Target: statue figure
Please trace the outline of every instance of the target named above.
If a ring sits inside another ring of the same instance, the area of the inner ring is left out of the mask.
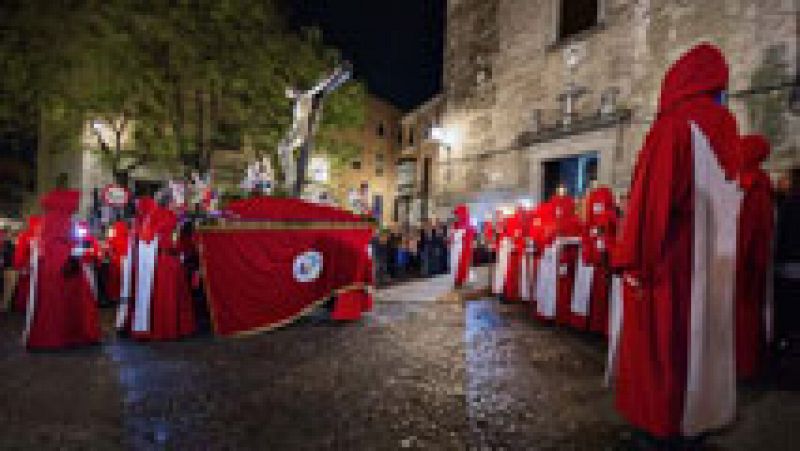
[[[273,189],[273,184],[274,176],[268,156],[261,159],[263,160],[257,160],[247,166],[245,173],[245,177],[241,185],[242,189],[249,193],[256,192],[263,194],[271,194]]]
[[[349,63],[345,63],[306,92],[291,88],[286,90],[287,98],[294,100],[293,117],[293,123],[291,128],[278,145],[279,160],[284,174],[284,185],[287,190],[291,190],[295,196],[300,196],[305,182],[305,176],[312,145],[313,136],[320,119],[323,97],[332,92],[344,83],[350,78],[352,70]],[[299,154],[296,162],[294,151],[299,148]]]

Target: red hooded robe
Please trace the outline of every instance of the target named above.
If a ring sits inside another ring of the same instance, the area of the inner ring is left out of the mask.
[[[195,319],[189,285],[179,259],[173,234],[177,226],[177,218],[174,212],[166,208],[155,206],[143,223],[141,240],[150,244],[157,239],[157,246],[149,310],[149,327],[144,331],[133,331],[133,337],[137,339],[150,340],[174,340],[192,334],[195,329]],[[136,275],[144,278],[144,272]]]
[[[452,229],[452,235],[450,241],[450,266],[451,276],[453,279],[454,287],[462,287],[467,281],[472,261],[473,247],[475,236],[475,231],[470,222],[469,210],[467,206],[462,204],[457,206],[454,211],[454,215],[456,219]]]
[[[579,249],[577,242],[569,244],[562,244],[558,253],[557,283],[556,294],[556,324],[569,325],[581,329],[585,329],[587,324],[587,316],[573,313],[571,308],[576,266]],[[582,228],[580,220],[575,211],[575,200],[569,196],[555,195],[550,202],[553,208],[554,226],[554,236],[561,243],[571,240],[575,240],[580,237]]]
[[[539,298],[548,282],[548,280],[557,285],[556,267],[558,262],[553,261],[553,268],[549,268],[545,257],[546,253],[552,252],[554,242],[556,237],[555,216],[555,209],[553,204],[548,201],[539,205],[534,213],[532,225],[534,229],[532,235],[537,248],[536,256],[537,260],[535,277],[532,277],[533,289],[531,295],[532,301],[532,314],[535,319],[542,321],[550,321],[555,318],[546,313],[548,302]],[[547,275],[552,272],[552,280]]]
[[[509,241],[510,249],[508,258],[508,262],[503,289],[503,300],[515,302],[521,300],[520,279],[520,275],[521,261],[524,249],[524,239],[522,235],[522,218],[523,214],[521,210],[517,209],[513,216],[509,217],[507,222],[506,237]]]
[[[587,204],[586,224],[584,228],[582,254],[584,263],[593,267],[592,281],[589,314],[589,330],[608,335],[608,319],[610,280],[610,272],[608,268],[607,261],[609,247],[616,241],[617,218],[613,194],[608,187],[600,187],[591,191],[587,197]]]
[[[502,213],[498,212],[497,239],[497,257],[494,270],[492,285],[492,294],[497,295],[501,295],[504,291],[509,265],[512,243],[511,237],[509,234],[509,221],[512,219],[503,215]]]
[[[769,144],[762,136],[746,136],[741,139],[742,168],[740,181],[744,194],[739,220],[739,228],[737,250],[736,303],[736,365],[738,378],[751,379],[756,376],[763,359],[772,312],[767,300],[768,277],[774,231],[774,206],[772,185],[768,175],[760,168],[760,164],[769,156]]]
[[[735,408],[735,382],[733,324],[733,292],[736,244],[736,218],[741,200],[734,178],[738,168],[736,123],[729,111],[715,101],[715,96],[727,87],[728,69],[722,53],[711,45],[701,44],[683,55],[667,73],[663,82],[658,114],[640,152],[633,176],[628,210],[623,223],[621,239],[613,257],[615,266],[626,271],[639,287],[635,297],[625,290],[622,326],[618,354],[616,405],[621,414],[635,426],[659,437],[692,436],[726,425],[733,419]]]
[[[129,248],[129,233],[127,225],[124,221],[117,221],[110,227],[107,242],[110,264],[108,279],[106,286],[108,298],[113,301],[118,301],[121,297],[121,289],[123,274],[123,263],[128,254]]]
[[[20,312],[25,312],[28,303],[30,279],[31,253],[31,241],[40,235],[41,229],[41,217],[37,215],[31,215],[28,220],[27,228],[18,235],[13,258],[13,266],[19,273],[18,281],[14,299],[14,310]]]
[[[84,271],[80,270],[80,262],[70,264],[70,257],[76,243],[72,234],[71,215],[77,210],[80,192],[71,190],[55,190],[44,196],[40,202],[45,212],[42,226],[41,239],[33,241],[34,253],[39,255],[37,262],[34,304],[32,310],[27,311],[26,330],[23,337],[28,349],[56,349],[97,343],[100,339],[100,328],[96,300],[92,294],[92,289]],[[69,266],[77,269],[68,271]]]
[[[528,219],[524,225],[524,236],[526,243],[526,255],[527,263],[526,267],[527,273],[527,297],[524,299],[531,303],[532,311],[536,311],[535,304],[535,290],[538,266],[544,244],[545,229],[543,221],[544,204],[540,204],[530,212]]]

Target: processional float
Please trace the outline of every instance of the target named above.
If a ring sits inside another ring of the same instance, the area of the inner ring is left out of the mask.
[[[336,320],[350,320],[359,318],[363,312],[371,309],[370,285],[372,281],[372,266],[368,245],[374,229],[372,221],[360,215],[334,207],[300,199],[306,186],[306,174],[314,137],[321,115],[324,98],[349,79],[351,72],[349,65],[342,65],[307,91],[289,89],[286,94],[294,103],[292,126],[278,146],[278,155],[283,175],[282,187],[293,197],[270,197],[274,187],[272,168],[267,159],[253,162],[248,166],[243,187],[256,195],[249,198],[233,202],[226,206],[217,222],[199,227],[199,242],[205,287],[215,333],[224,336],[247,334],[272,329],[289,323],[332,299],[331,317]]]

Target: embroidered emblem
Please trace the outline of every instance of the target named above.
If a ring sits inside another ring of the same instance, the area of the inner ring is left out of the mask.
[[[311,250],[303,253],[295,257],[293,264],[293,276],[296,281],[303,283],[311,282],[319,278],[323,268],[323,257],[320,252]]]

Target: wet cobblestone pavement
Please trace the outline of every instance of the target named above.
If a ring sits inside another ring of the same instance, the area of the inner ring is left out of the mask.
[[[204,336],[176,343],[136,344],[110,337],[103,346],[70,352],[26,354],[17,343],[23,319],[18,315],[0,315],[0,448],[5,449],[462,449],[627,449],[631,433],[613,411],[611,394],[601,386],[605,354],[604,344],[597,338],[532,323],[520,305],[502,305],[490,300],[461,303],[393,301],[384,299],[364,321],[339,326],[317,318],[306,319],[291,327],[249,338],[220,340]],[[787,449],[800,438],[800,397],[797,391],[757,388],[744,392],[738,425],[709,441],[709,449]],[[111,311],[103,314],[110,328]]]

